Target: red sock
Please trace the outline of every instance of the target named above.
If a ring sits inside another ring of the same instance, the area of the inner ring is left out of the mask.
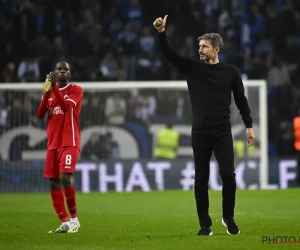
[[[61,188],[55,190],[51,190],[51,192],[52,202],[55,210],[58,216],[61,221],[61,222],[65,222],[69,221],[69,220],[64,204],[64,198],[63,193]]]
[[[74,186],[72,186],[69,188],[64,190],[64,193],[65,195],[68,208],[68,209],[70,213],[71,218],[76,218],[77,216],[76,202],[75,195],[75,190]]]

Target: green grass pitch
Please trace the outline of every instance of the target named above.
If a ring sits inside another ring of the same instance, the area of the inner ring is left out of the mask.
[[[210,212],[213,222],[212,230],[215,235],[203,237],[196,236],[199,229],[196,213],[193,191],[170,191],[145,193],[141,192],[123,193],[93,193],[87,194],[77,193],[78,216],[81,223],[81,231],[76,234],[48,234],[48,230],[56,229],[60,223],[53,210],[49,194],[45,193],[35,194],[0,194],[0,249],[45,250],[67,249],[81,250],[108,249],[112,250],[131,249],[141,250],[145,249],[166,250],[204,249],[215,250],[224,249],[228,250],[286,249],[300,249],[300,244],[262,244],[262,237],[293,236],[300,240],[300,189],[290,189],[286,190],[237,190],[236,212],[235,219],[241,230],[241,234],[237,236],[227,235],[225,228],[221,225],[221,204],[222,200],[220,191],[210,191]]]

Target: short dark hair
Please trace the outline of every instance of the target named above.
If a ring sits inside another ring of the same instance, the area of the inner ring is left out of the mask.
[[[166,124],[166,127],[170,129],[173,127],[173,122],[172,121],[168,121]]]
[[[54,61],[52,65],[54,66],[52,66],[55,70],[57,65],[59,63],[65,63],[69,64],[70,68],[71,67],[67,60],[62,59],[58,60],[55,62]]]
[[[69,65],[69,63],[65,60],[60,60],[56,62],[55,66],[60,63],[65,63]]]
[[[197,38],[197,41],[204,40],[210,40],[211,43],[213,48],[219,47],[221,52],[221,50],[224,46],[223,40],[220,34],[216,33],[206,33],[201,36]]]

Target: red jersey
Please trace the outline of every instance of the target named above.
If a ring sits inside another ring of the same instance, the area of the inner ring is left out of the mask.
[[[47,105],[48,113],[47,130],[48,144],[47,149],[50,150],[56,149],[69,146],[73,146],[80,149],[80,136],[79,117],[81,108],[81,104],[83,95],[83,91],[81,87],[73,83],[69,83],[68,85],[64,87],[59,89],[63,97],[66,102],[72,102],[71,108],[66,112],[63,111],[59,104],[57,97],[53,91],[49,94],[48,99]]]

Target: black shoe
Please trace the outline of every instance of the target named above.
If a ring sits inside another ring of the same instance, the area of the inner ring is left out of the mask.
[[[222,223],[227,229],[227,233],[231,235],[236,235],[240,233],[240,231],[233,218],[229,219],[222,218]]]
[[[197,235],[199,236],[203,235],[204,236],[209,236],[213,235],[213,233],[210,228],[211,227],[202,227],[198,233]]]

